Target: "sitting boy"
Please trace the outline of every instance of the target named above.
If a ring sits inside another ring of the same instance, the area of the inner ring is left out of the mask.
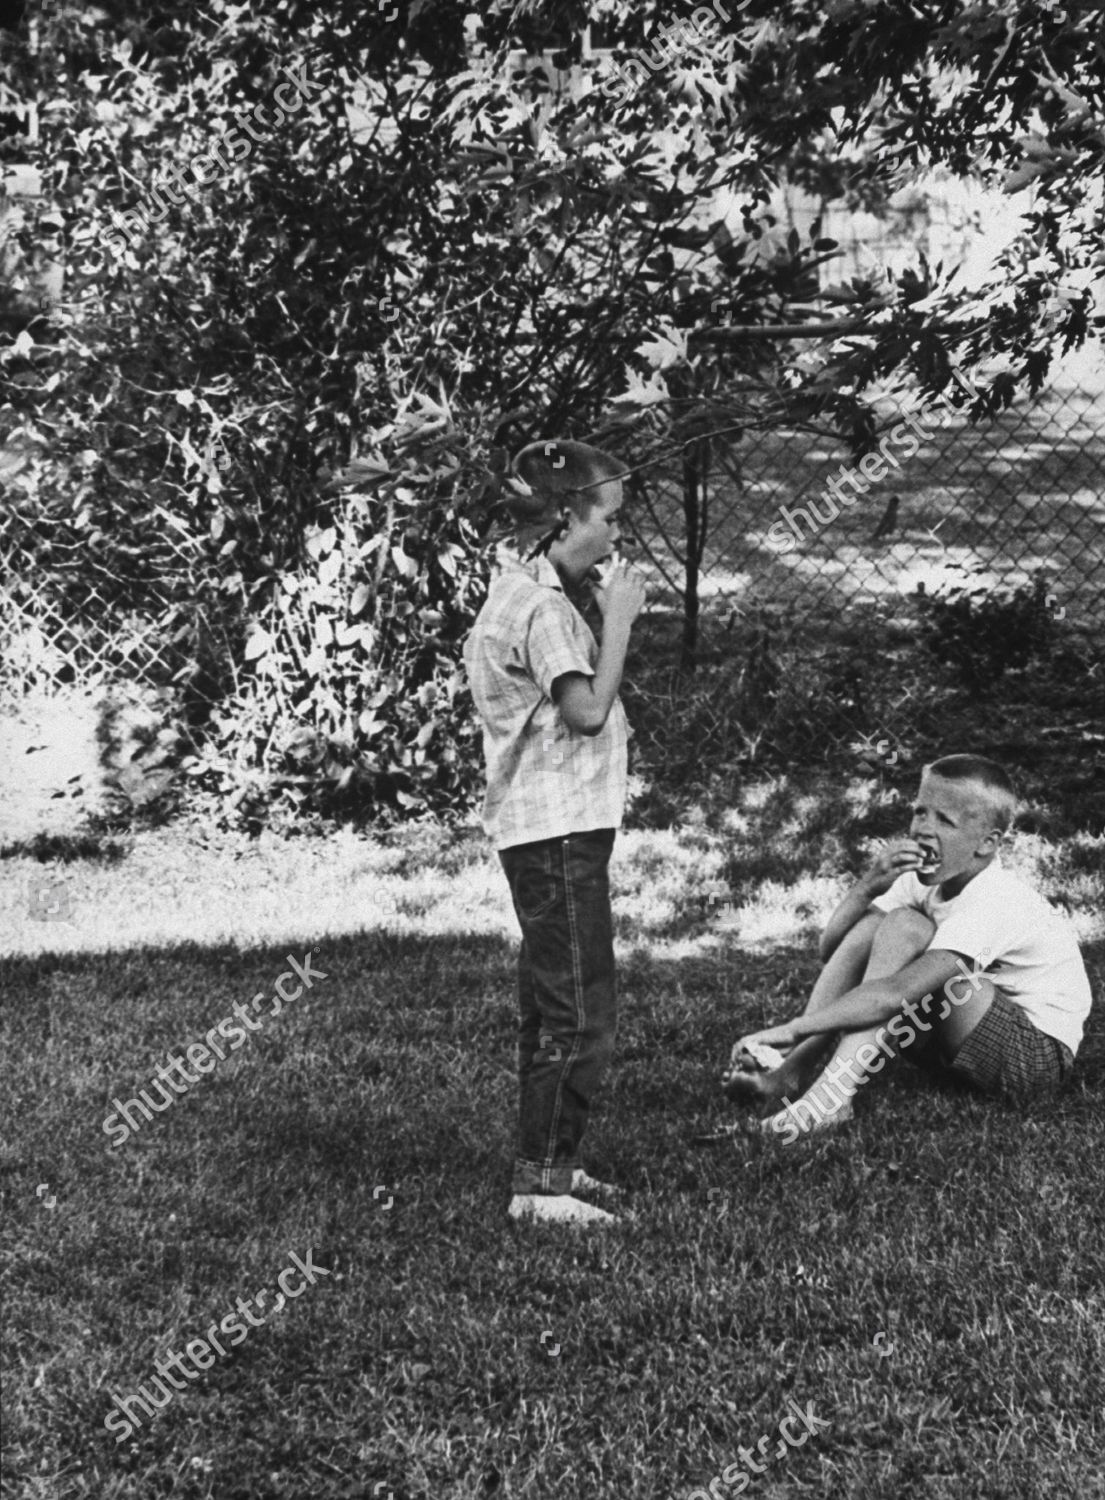
[[[587,444],[563,440],[529,445],[513,458],[514,483],[507,505],[516,527],[515,550],[508,550],[463,650],[472,692],[482,723],[488,780],[482,822],[501,858],[522,935],[518,972],[520,1114],[510,1216],[592,1226],[615,1223],[614,1216],[576,1195],[604,1191],[582,1168],[580,1150],[590,1106],[613,1050],[616,1024],[615,968],[608,865],[627,789],[627,722],[618,695],[632,625],[644,602],[644,584],[619,562],[594,596],[603,619],[601,647],[570,597],[583,591],[618,543],[624,464]]]
[[[734,1096],[773,1105],[788,1100],[763,1126],[793,1140],[852,1118],[855,1090],[900,1050],[937,1064],[984,1092],[1017,1095],[1054,1087],[1069,1077],[1091,1003],[1089,982],[1076,941],[1063,918],[1024,881],[1001,867],[997,850],[1016,813],[1016,794],[1004,769],[982,757],[956,753],[925,766],[907,840],[887,846],[834,912],[820,941],[823,968],[800,1018],[749,1035],[736,1044],[723,1085]],[[790,1050],[781,1066],[754,1072],[748,1048],[758,1043]],[[833,1055],[823,1073],[816,1077],[828,1047]]]

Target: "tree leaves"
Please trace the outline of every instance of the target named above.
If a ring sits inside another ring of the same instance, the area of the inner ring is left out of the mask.
[[[244,649],[244,660],[249,661],[255,661],[271,652],[274,643],[271,635],[262,627],[255,625],[252,629]]]
[[[1068,18],[1013,0],[959,7],[806,0],[763,17],[732,7],[715,45],[679,56],[619,94],[602,86],[672,19],[659,1],[604,0],[612,57],[585,57],[574,20],[548,39],[562,53],[556,89],[542,59],[516,66],[528,17],[486,0],[461,8],[337,3],[287,16],[250,3],[217,9],[217,29],[166,27],[96,13],[92,47],[47,7],[37,50],[5,63],[13,100],[43,99],[41,141],[26,145],[48,188],[26,240],[64,222],[67,289],[88,299],[56,322],[14,332],[4,355],[16,421],[48,411],[59,432],[24,538],[29,571],[63,598],[72,581],[54,559],[74,555],[125,612],[180,608],[217,659],[211,678],[231,685],[234,731],[273,777],[305,719],[320,745],[320,776],[387,805],[461,805],[480,781],[465,695],[445,693],[487,574],[483,541],[502,518],[495,505],[508,451],[540,433],[604,431],[620,453],[639,440],[667,447],[707,425],[830,419],[857,443],[866,433],[863,388],[874,377],[939,374],[946,321],[970,331],[969,364],[997,351],[1009,356],[992,401],[1042,380],[1051,351],[1086,337],[1100,258],[1105,92],[1090,0],[1066,3]],[[964,293],[949,267],[916,266],[913,276],[817,285],[834,242],[773,224],[764,209],[782,172],[822,195],[877,207],[931,163],[1034,194],[1023,237],[1004,254],[987,286]],[[250,142],[247,154],[202,185],[188,165],[287,77],[305,69],[318,101]],[[703,340],[704,331],[813,321],[837,307],[866,320],[862,341]],[[150,190],[177,181],[180,191],[156,218]],[[141,209],[146,227],[123,235],[118,218]],[[416,697],[423,682],[443,688],[431,704]],[[372,747],[358,728],[369,712]]]

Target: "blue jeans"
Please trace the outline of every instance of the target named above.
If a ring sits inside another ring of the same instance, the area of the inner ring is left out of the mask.
[[[569,1193],[592,1100],[613,1050],[616,1028],[616,992],[608,866],[615,836],[614,829],[599,829],[515,846],[499,851],[523,937],[517,972],[520,1014],[518,1059],[520,1091],[519,1139],[513,1177],[514,1193]]]

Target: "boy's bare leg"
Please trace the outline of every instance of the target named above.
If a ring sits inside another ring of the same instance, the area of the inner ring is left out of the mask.
[[[962,1046],[989,1011],[997,992],[991,981],[980,975],[965,980],[953,992],[955,1002],[944,1019],[932,1022],[948,1058],[954,1059]]]
[[[774,1104],[786,1097],[799,1095],[810,1085],[835,1040],[834,1035],[819,1035],[803,1039],[791,1051],[781,1067],[768,1073],[737,1073],[726,1087],[731,1096],[765,1104]],[[811,1014],[856,987],[866,976],[875,935],[884,919],[881,915],[870,914],[860,919],[846,934],[822,968],[812,989],[803,1014]]]
[[[864,1030],[841,1033],[824,1071],[796,1102],[793,1108],[764,1122],[764,1128],[774,1131],[783,1129],[775,1121],[788,1121],[806,1135],[842,1123],[853,1116],[852,1102],[856,1091],[867,1075],[857,1056],[860,1049],[883,1041],[880,1051],[885,1055],[886,1045],[885,1023]],[[891,977],[928,949],[935,927],[930,919],[915,910],[901,910],[873,919],[877,924],[862,980]]]

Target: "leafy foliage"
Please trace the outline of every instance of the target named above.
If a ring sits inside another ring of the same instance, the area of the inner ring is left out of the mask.
[[[16,234],[26,265],[49,244],[66,265],[65,300],[45,315],[17,288],[27,320],[0,350],[11,415],[1,436],[26,456],[9,483],[4,557],[73,614],[136,611],[161,621],[158,677],[182,693],[194,781],[255,818],[274,797],[403,812],[466,807],[481,777],[458,651],[486,579],[498,484],[510,449],[538,436],[595,436],[637,464],[687,450],[692,490],[709,469],[711,434],[764,425],[828,424],[860,454],[874,442],[865,389],[890,377],[942,387],[954,343],[968,364],[996,355],[978,407],[1006,402],[1020,383],[1038,384],[1052,350],[1084,339],[1102,254],[1092,226],[1103,147],[1102,47],[1089,3],[1067,4],[1065,22],[1037,5],[873,7],[858,0],[720,6],[720,25],[692,37],[687,6],[666,67],[628,66],[673,18],[661,3],[475,4],[396,0],[389,7],[168,3],[142,15],[115,1],[43,10],[10,53],[5,99],[42,100],[40,138],[3,149],[42,168],[46,194]],[[1040,190],[1025,242],[1008,250],[991,285],[968,294],[940,267],[818,293],[816,271],[833,244],[782,233],[763,210],[779,172],[814,172],[837,149],[856,146],[872,202],[930,161]],[[786,341],[740,337],[728,324],[791,323],[843,307],[862,327],[813,356]],[[614,50],[605,60],[584,59],[580,32],[592,20]],[[619,87],[616,63],[640,79]]]
[[[975,692],[986,693],[1007,671],[1026,667],[1031,661],[1047,656],[1055,641],[1056,614],[1050,579],[1039,575],[1033,582],[1013,589],[993,589],[964,568],[962,580],[946,583],[931,594],[919,592],[916,599],[921,619],[921,636],[935,659],[951,668],[954,679]],[[974,574],[985,571],[984,566],[973,569]]]

